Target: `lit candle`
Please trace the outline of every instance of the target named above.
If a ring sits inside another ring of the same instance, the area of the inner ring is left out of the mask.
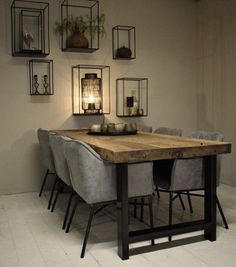
[[[93,95],[89,95],[89,101],[88,106],[88,110],[95,110],[95,105],[94,100],[95,100]]]
[[[92,103],[90,104],[94,103],[94,97],[95,96],[91,95],[89,97],[89,103]]]

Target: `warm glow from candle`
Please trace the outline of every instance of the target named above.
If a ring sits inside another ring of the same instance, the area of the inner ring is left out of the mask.
[[[89,103],[94,103],[94,97],[95,96],[91,95],[89,97]]]

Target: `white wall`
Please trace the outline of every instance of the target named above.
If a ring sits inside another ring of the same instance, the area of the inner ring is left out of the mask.
[[[198,60],[199,67],[198,88],[198,128],[222,132],[225,136],[225,140],[232,142],[233,146],[232,153],[228,155],[223,155],[222,174],[222,182],[236,186],[236,166],[235,168],[236,156],[234,146],[236,139],[236,120],[235,122],[236,107],[235,103],[236,97],[236,12],[236,0],[230,0],[225,1],[221,0],[202,0],[198,2],[198,45],[199,49]]]
[[[145,77],[149,78],[149,116],[144,119],[136,119],[137,122],[155,127],[162,126],[182,127],[185,131],[195,130],[197,126],[197,91],[196,36],[196,2],[188,0],[100,0],[101,11],[106,15],[106,27],[107,35],[101,42],[101,48],[96,52],[91,54],[73,53],[64,53],[60,51],[58,39],[51,32],[51,52],[48,58],[54,60],[54,75],[55,95],[48,97],[33,97],[28,95],[28,58],[15,58],[11,57],[10,18],[10,0],[0,0],[0,121],[1,125],[0,152],[0,194],[33,191],[38,191],[41,183],[43,171],[40,164],[39,151],[36,136],[36,130],[40,127],[49,129],[85,127],[95,122],[101,122],[102,118],[76,117],[72,116],[71,105],[71,66],[78,64],[106,64],[111,66],[111,115],[107,116],[105,120],[118,121],[115,115],[115,79],[122,76]],[[137,36],[137,59],[132,61],[112,61],[112,51],[111,28],[119,24],[136,26]],[[59,19],[59,1],[50,0],[50,24],[52,29],[54,21]]]

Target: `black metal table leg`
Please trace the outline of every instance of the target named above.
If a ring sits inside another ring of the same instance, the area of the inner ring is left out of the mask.
[[[117,205],[118,213],[117,211],[118,233],[118,254],[122,260],[130,259],[129,258],[129,239],[128,218],[128,166],[129,165],[121,163],[123,164],[118,164],[116,165],[117,187]]]
[[[205,228],[204,234],[205,238],[211,241],[215,241],[216,239],[216,155],[212,155],[214,156],[209,156],[205,157],[203,162],[205,171],[205,187],[204,208],[204,215],[205,223],[209,223],[209,227]]]

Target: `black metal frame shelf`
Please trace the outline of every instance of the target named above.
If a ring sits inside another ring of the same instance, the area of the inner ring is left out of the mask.
[[[110,66],[104,65],[87,65],[83,64],[81,65],[77,65],[72,67],[72,109],[73,115],[78,116],[84,115],[89,116],[95,116],[99,115],[110,114]]]
[[[134,26],[130,26],[118,25],[112,28],[112,47],[113,59],[120,60],[131,60],[136,58],[136,30]]]
[[[132,78],[127,77],[123,78],[118,78],[116,81],[116,116],[119,117],[147,117],[148,115],[148,79],[146,78]]]
[[[17,57],[46,57],[50,52],[49,26],[49,3],[45,2],[41,2],[20,0],[13,0],[11,7],[11,25],[12,47],[12,56]],[[35,47],[30,46],[34,45]]]
[[[68,21],[70,16],[72,15],[74,10],[78,10],[77,16],[88,16],[90,20],[90,25],[92,25],[92,21],[95,16],[97,23],[98,26],[99,24],[99,1],[97,0],[63,0],[62,4],[61,5],[61,23],[66,20]],[[93,35],[92,30],[91,28],[90,31],[86,36],[83,36],[87,39],[88,43],[88,47],[73,47],[73,45],[69,46],[68,41],[71,36],[71,35],[68,30],[64,31],[61,36],[61,50],[64,52],[74,52],[87,53],[91,53],[99,49],[99,30],[97,30]]]
[[[30,86],[30,95],[33,96],[47,96],[54,95],[54,91],[53,70],[53,60],[33,59],[29,61],[29,66]]]

